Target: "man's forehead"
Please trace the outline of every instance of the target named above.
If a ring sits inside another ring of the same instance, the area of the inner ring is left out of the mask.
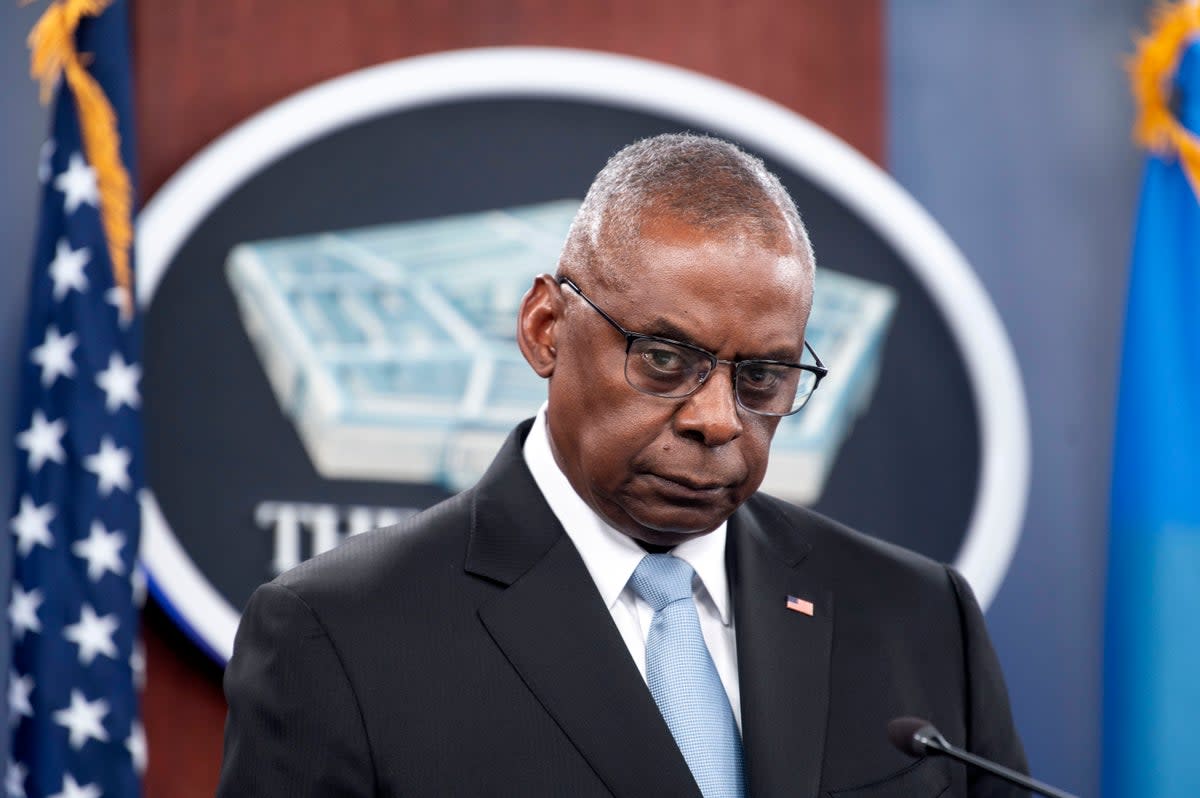
[[[664,253],[662,246],[648,246],[638,253],[645,257],[629,259],[633,266],[621,269],[622,278],[612,283],[598,285],[592,295],[625,326],[636,332],[687,342],[714,352],[723,351],[741,358],[750,357],[789,359],[800,357],[804,330],[811,307],[811,276],[795,257],[757,251],[757,256],[742,261],[735,257],[705,257],[684,247]]]
[[[812,266],[804,252],[788,234],[779,230],[768,235],[748,224],[734,223],[711,227],[697,225],[668,214],[657,214],[647,217],[634,234],[622,240],[603,241],[597,258],[586,270],[585,279],[622,291],[637,291],[639,285],[678,276],[663,260],[664,249],[690,250],[697,255],[689,264],[689,273],[717,285],[731,277],[746,276],[745,271],[750,263],[766,265],[763,254],[773,254],[769,269],[759,269],[758,278],[763,281],[806,290],[811,288]],[[705,252],[717,251],[736,256],[732,259],[704,257]]]
[[[793,237],[782,212],[776,210],[766,215],[745,212],[706,220],[691,218],[686,214],[669,209],[652,208],[647,209],[641,214],[637,228],[637,243],[644,240],[669,241],[682,245],[699,246],[709,242],[769,250],[781,255],[801,252],[798,243]]]

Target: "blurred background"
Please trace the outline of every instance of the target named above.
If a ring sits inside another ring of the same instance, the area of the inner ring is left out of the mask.
[[[1133,112],[1124,65],[1138,31],[1146,30],[1149,3],[1133,0],[992,3],[906,0],[604,3],[474,0],[452,14],[442,3],[198,2],[133,2],[130,7],[143,202],[190,156],[223,131],[270,103],[323,78],[406,55],[477,45],[553,44],[639,55],[718,77],[778,101],[841,137],[887,171],[929,211],[967,256],[1000,313],[1024,376],[1032,436],[1032,478],[1025,524],[1013,564],[986,616],[1010,686],[1014,712],[1036,776],[1084,796],[1100,793],[1103,609],[1114,405],[1132,230],[1142,159],[1130,138]],[[48,118],[29,75],[25,37],[45,4],[0,2],[0,246],[4,281],[0,301],[0,379],[15,386],[38,204],[37,164]],[[153,604],[144,613],[150,660],[148,704],[160,705],[181,694],[203,696],[170,718],[163,709],[146,709],[151,755],[147,795],[210,795],[219,761],[220,673]],[[0,391],[0,419],[14,419],[14,391]],[[0,487],[13,484],[13,460],[0,457]],[[745,57],[757,46],[766,56]]]

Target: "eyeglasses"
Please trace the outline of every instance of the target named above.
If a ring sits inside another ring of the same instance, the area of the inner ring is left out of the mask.
[[[691,395],[701,387],[718,365],[724,363],[732,366],[735,397],[740,407],[750,412],[767,416],[786,416],[797,412],[804,406],[828,371],[806,340],[805,347],[815,360],[815,364],[799,364],[763,359],[733,361],[720,359],[710,352],[687,343],[627,330],[587,297],[570,278],[563,276],[557,279],[560,286],[567,285],[626,339],[625,377],[630,386],[642,393],[664,398],[682,398]]]

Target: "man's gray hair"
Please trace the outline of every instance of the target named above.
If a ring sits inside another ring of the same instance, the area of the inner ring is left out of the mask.
[[[764,246],[787,246],[801,256],[810,271],[816,265],[808,235],[794,203],[776,176],[758,159],[729,142],[709,136],[690,134],[665,134],[637,141],[614,154],[596,177],[572,223],[560,261],[560,271],[566,266],[587,270],[606,282],[622,282],[608,262],[612,255],[628,251],[640,237],[642,223],[653,214],[668,216],[703,230],[753,236]]]

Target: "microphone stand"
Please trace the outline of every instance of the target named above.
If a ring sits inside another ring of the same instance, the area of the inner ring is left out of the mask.
[[[927,725],[914,732],[912,738],[914,745],[926,750],[942,754],[976,767],[1018,786],[1050,798],[1075,798],[1077,797],[1040,782],[1014,770],[995,763],[952,745],[931,725]]]

